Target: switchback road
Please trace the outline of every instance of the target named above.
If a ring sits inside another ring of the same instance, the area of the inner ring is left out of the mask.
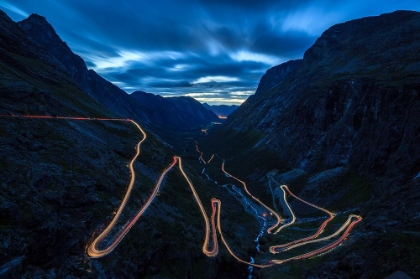
[[[331,221],[334,216],[330,211],[310,203],[294,195],[286,185],[281,185],[280,188],[283,192],[284,201],[292,215],[292,221],[278,228],[276,234],[282,229],[293,224],[295,220],[295,216],[286,199],[286,192],[298,200],[304,203],[327,213],[330,217],[324,221],[316,233],[308,237],[297,240],[284,244],[271,246],[269,250],[274,254],[301,246],[306,244],[325,241],[338,236],[344,229],[344,232],[338,239],[327,245],[309,252],[285,259],[267,259],[265,264],[257,264],[243,260],[235,254],[229,245],[223,234],[220,215],[221,211],[221,201],[216,198],[211,198],[211,205],[212,211],[209,218],[195,189],[193,184],[183,169],[181,157],[174,156],[173,161],[167,168],[163,170],[149,198],[133,219],[128,224],[115,238],[109,246],[103,249],[99,248],[100,243],[105,239],[117,222],[128,200],[135,181],[134,163],[140,154],[141,148],[141,144],[146,140],[147,136],[143,129],[134,121],[130,119],[97,118],[54,116],[32,115],[0,115],[0,117],[29,118],[27,119],[59,119],[74,120],[97,121],[119,121],[130,122],[141,132],[142,136],[136,147],[136,153],[128,164],[131,177],[127,190],[121,203],[117,211],[112,220],[104,230],[91,242],[86,251],[89,256],[95,258],[102,257],[112,252],[125,236],[154,200],[167,173],[178,163],[179,169],[190,188],[192,192],[203,217],[205,225],[205,236],[202,248],[202,252],[209,257],[215,257],[219,252],[217,237],[217,231],[220,236],[220,238],[227,250],[235,259],[242,263],[259,268],[264,268],[294,260],[308,258],[319,255],[326,252],[339,245],[348,235],[354,226],[362,220],[361,216],[354,215],[350,215],[345,223],[334,233],[328,236],[322,238],[316,239],[323,231],[326,225]],[[242,184],[245,191],[251,198],[266,208],[277,221],[274,225],[268,228],[267,232],[271,233],[274,229],[278,227],[283,220],[277,213],[250,193],[245,182],[229,173],[225,169],[225,163],[223,159],[222,167],[222,171],[228,176]],[[213,154],[207,162],[203,159],[203,153],[198,150],[198,143],[196,148],[200,155],[199,160],[208,165],[214,157]]]

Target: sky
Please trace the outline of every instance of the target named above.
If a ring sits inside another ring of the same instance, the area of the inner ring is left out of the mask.
[[[420,11],[420,0],[298,0],[119,0],[0,0],[0,8],[4,11],[15,21],[19,21],[34,13],[44,16],[73,51],[86,61],[87,66],[128,93],[139,90],[165,96],[191,96],[202,102],[213,104],[240,104],[250,95],[254,94],[260,79],[267,69],[289,60],[302,58],[304,53],[326,29],[335,24],[362,17],[379,15],[397,10],[411,10]]]

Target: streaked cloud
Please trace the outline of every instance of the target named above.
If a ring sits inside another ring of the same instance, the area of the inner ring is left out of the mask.
[[[22,17],[28,17],[29,15],[28,13],[22,10],[16,6],[10,3],[8,3],[4,1],[0,1],[0,8],[6,10],[6,12],[11,12]]]
[[[0,0],[0,7],[16,21],[24,19],[31,13],[37,13],[45,17],[53,26],[61,38],[79,55],[86,61],[87,66],[129,93],[138,90],[169,96],[176,96],[192,94],[196,99],[210,103],[240,103],[255,92],[261,77],[268,68],[291,59],[301,58],[305,50],[311,46],[324,30],[334,24],[361,17],[377,15],[400,9],[420,10],[420,0],[383,1],[371,0],[345,0],[341,1],[321,0],[303,0],[299,1],[287,0],[165,0],[143,1],[127,0],[118,2],[110,0],[36,0]]]
[[[271,65],[273,66],[285,61],[278,57],[270,55],[258,53],[247,51],[239,51],[231,55],[231,58],[236,61],[240,62],[245,61],[251,61],[263,63],[267,65]]]
[[[230,92],[230,95],[237,96],[249,96],[254,94],[256,92],[252,90],[247,90],[249,91],[238,91]]]
[[[195,84],[203,83],[216,82],[226,82],[239,81],[239,79],[235,77],[219,76],[207,76],[205,77],[201,77],[190,83]]]

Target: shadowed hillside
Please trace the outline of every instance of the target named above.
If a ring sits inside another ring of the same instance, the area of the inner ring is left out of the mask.
[[[419,259],[418,245],[411,246],[407,243],[420,243],[416,228],[420,226],[420,219],[416,217],[419,210],[420,130],[420,12],[397,11],[389,14],[359,19],[332,26],[306,51],[302,60],[290,61],[269,69],[262,78],[255,95],[250,96],[228,119],[224,125],[200,143],[207,152],[215,152],[230,159],[232,165],[239,164],[236,173],[258,184],[252,189],[262,195],[270,195],[269,189],[261,184],[267,172],[277,169],[279,179],[297,191],[304,197],[333,208],[358,209],[363,215],[360,232],[351,238],[357,242],[330,254],[325,262],[309,271],[308,276],[345,278],[349,277],[382,278],[399,269],[415,277],[419,275],[419,268],[413,261]],[[273,278],[268,274],[278,274],[268,269],[261,271],[262,278]],[[265,160],[267,153],[271,159]]]

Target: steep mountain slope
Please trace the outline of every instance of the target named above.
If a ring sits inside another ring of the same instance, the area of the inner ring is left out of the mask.
[[[321,167],[328,168],[350,164],[361,171],[372,172],[379,174],[386,172],[394,174],[403,173],[412,178],[416,173],[420,154],[417,143],[419,111],[418,78],[420,56],[419,29],[419,13],[402,11],[375,17],[352,21],[334,26],[327,30],[305,54],[298,66],[283,72],[288,74],[271,83],[274,87],[259,86],[259,90],[247,100],[227,122],[225,129],[244,131],[253,129],[266,133],[259,146],[275,151],[294,166],[299,166],[308,170]],[[288,62],[277,67],[290,69]],[[267,80],[269,72],[261,80]]]
[[[167,112],[166,103],[156,102],[152,99],[138,98],[136,99],[100,76],[94,70],[88,70],[85,63],[80,56],[73,53],[66,43],[62,41],[53,28],[44,17],[33,14],[26,19],[17,23],[32,40],[57,59],[57,67],[64,68],[68,75],[74,79],[80,88],[105,107],[124,117],[128,117],[136,119],[167,140],[171,142],[171,136],[162,132],[168,130],[175,130],[208,124],[216,119],[213,114],[205,112],[204,108],[200,107],[198,102],[185,102],[181,101],[175,105],[184,108],[177,111],[177,116],[167,117]],[[193,104],[193,107],[187,107]]]
[[[330,28],[306,51],[302,60],[291,61],[270,69],[262,78],[256,94],[252,96],[231,115],[224,126],[205,141],[209,149],[223,156],[233,156],[229,150],[233,148],[241,157],[242,164],[252,165],[261,154],[274,154],[282,164],[277,167],[271,162],[261,159],[258,165],[254,164],[251,173],[241,173],[254,181],[264,178],[264,174],[274,168],[282,170],[301,169],[305,175],[298,180],[290,179],[286,181],[303,196],[324,205],[351,209],[356,207],[364,216],[360,233],[353,237],[360,242],[330,255],[321,268],[315,268],[308,273],[319,278],[338,276],[333,278],[361,277],[366,278],[382,278],[399,269],[415,277],[419,275],[419,270],[413,259],[419,260],[418,246],[409,246],[409,241],[420,243],[416,228],[420,227],[419,211],[420,133],[420,12],[397,11],[393,13],[350,21]],[[271,269],[261,271],[268,279]],[[387,253],[388,249],[399,256],[392,257]],[[253,189],[263,194],[267,189]],[[248,142],[242,145],[237,142]]]
[[[267,70],[265,74],[263,76],[260,81],[257,89],[255,93],[256,95],[261,93],[273,87],[282,81],[290,72],[294,70],[301,65],[302,60],[291,60],[279,65],[273,67]]]
[[[231,260],[221,259],[208,259],[201,251],[203,228],[199,218],[194,200],[183,179],[177,171],[169,173],[163,184],[162,191],[143,217],[108,257],[97,259],[87,257],[85,250],[90,239],[106,226],[121,201],[130,177],[127,165],[135,153],[135,146],[142,136],[135,126],[125,121],[69,120],[54,118],[16,118],[20,115],[32,115],[71,116],[93,118],[119,117],[121,110],[113,111],[85,92],[80,84],[68,74],[68,69],[46,50],[28,38],[23,30],[0,10],[0,251],[0,278],[144,278],[153,276],[163,278],[195,278],[207,271],[204,278],[236,278],[247,269],[232,262],[235,270],[229,270]],[[144,204],[161,173],[172,160],[173,150],[147,130],[148,137],[142,145],[139,160],[134,166],[136,173],[136,182],[129,202],[112,234],[118,234]],[[189,174],[203,200],[209,200],[214,190],[198,176]],[[191,174],[189,166],[183,167]]]
[[[48,51],[52,56],[57,58],[59,64],[77,83],[83,91],[90,93],[90,87],[88,84],[88,72],[85,63],[81,57],[73,53],[66,43],[62,41],[60,37],[56,33],[53,27],[47,22],[45,18],[36,14],[32,14],[28,18],[17,23],[21,29],[25,31],[33,41],[40,45],[43,49]]]

